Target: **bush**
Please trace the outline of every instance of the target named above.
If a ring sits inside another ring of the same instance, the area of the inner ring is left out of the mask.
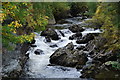
[[[85,13],[85,15],[88,15],[90,17],[94,16],[95,12],[96,12],[98,3],[96,2],[88,2],[86,3],[88,8],[88,12]]]

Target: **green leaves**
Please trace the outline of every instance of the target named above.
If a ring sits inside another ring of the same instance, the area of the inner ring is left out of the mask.
[[[104,64],[106,65],[112,65],[113,68],[120,69],[120,63],[116,61],[109,61]]]

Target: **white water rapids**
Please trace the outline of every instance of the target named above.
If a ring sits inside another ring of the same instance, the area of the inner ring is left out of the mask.
[[[69,36],[73,35],[75,33],[73,33],[68,29],[64,29],[60,30],[60,32],[61,30],[63,34],[64,32],[65,37],[62,36],[59,32],[59,30],[57,30],[56,28],[56,32],[60,35],[58,36],[62,39],[56,40],[58,41],[52,40],[51,42],[47,42],[45,41],[45,37],[41,36],[40,37],[40,33],[36,33],[35,41],[36,39],[35,45],[37,45],[37,47],[33,48],[31,47],[29,51],[26,53],[30,53],[29,57],[30,57],[27,63],[26,64],[25,71],[25,75],[26,77],[35,78],[79,78],[81,74],[79,73],[81,72],[76,70],[78,69],[68,67],[58,66],[46,66],[51,63],[49,63],[49,58],[54,52],[56,50],[61,47],[63,47],[67,45],[68,43],[73,42],[74,46],[75,44],[75,49],[77,46],[84,45],[86,44],[78,44],[77,45],[76,40],[69,40]],[[89,28],[86,29],[86,30],[82,32],[83,36],[87,34],[88,33],[99,33],[100,31],[101,30],[96,30]],[[36,49],[40,49],[44,51],[42,52],[45,54],[38,55],[34,54],[34,52]],[[54,45],[55,44],[58,46],[56,47],[50,47],[50,45]],[[79,23],[81,23],[80,21]]]

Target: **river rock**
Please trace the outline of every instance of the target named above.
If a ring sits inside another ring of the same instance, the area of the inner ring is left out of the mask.
[[[86,30],[81,27],[77,25],[72,25],[74,26],[69,27],[69,30],[73,32],[73,33],[80,32],[85,31],[83,30]]]
[[[75,49],[81,50],[84,50],[85,46],[79,46]]]
[[[37,51],[36,49],[34,53],[37,55],[44,54],[42,50],[41,49],[37,49]]]
[[[88,42],[89,42],[89,41],[94,39],[94,35],[90,33],[86,35],[81,39],[79,39],[75,42],[78,44],[84,44]]]
[[[69,37],[70,41],[71,40],[78,38],[81,38],[82,37],[82,33],[80,32],[78,32]]]
[[[63,48],[67,49],[72,50],[74,49],[74,46],[72,42],[70,43],[69,43]]]
[[[59,38],[57,32],[53,29],[50,28],[46,29],[46,30],[41,32],[41,36],[47,36],[51,38],[53,40],[58,40]]]
[[[64,33],[61,31],[59,31],[62,36],[65,37]]]
[[[30,45],[32,47],[37,47],[37,45],[32,45],[34,44]]]
[[[46,42],[51,42],[51,41],[50,37],[46,36],[45,37]]]
[[[53,64],[64,66],[71,67],[76,67],[78,65],[84,65],[88,59],[87,58],[87,57],[84,53],[83,51],[73,50],[74,48],[73,43],[69,43],[69,44],[62,48],[57,49],[50,57],[50,63]]]
[[[53,47],[58,47],[55,43],[54,45],[50,45],[50,47],[55,48]]]
[[[100,36],[96,37],[95,38],[95,39],[88,42],[86,46],[86,50],[90,52],[93,50],[96,50],[103,46],[105,46],[103,45],[107,43],[107,42],[106,38],[104,38]]]
[[[73,22],[70,22],[64,19],[60,20],[56,23],[60,24],[64,24],[67,23],[71,24]]]
[[[117,61],[117,53],[116,53],[111,50],[111,51],[100,53],[100,52],[92,59],[97,60],[102,62],[111,61]]]
[[[88,66],[83,67],[82,71],[81,72],[82,76],[81,74],[80,78],[94,78],[95,76],[95,74],[97,74],[99,70],[99,64],[91,64]]]

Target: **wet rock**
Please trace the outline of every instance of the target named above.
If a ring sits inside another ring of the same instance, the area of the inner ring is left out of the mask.
[[[49,37],[53,40],[58,40],[59,38],[57,32],[53,29],[50,28],[46,29],[46,30],[41,32],[41,36],[45,36]]]
[[[105,49],[106,51],[107,47],[102,48],[107,42],[107,40],[105,38],[101,37],[95,37],[95,39],[88,42],[86,46],[85,45],[85,49],[89,52],[89,56],[90,55],[93,57],[97,56],[97,55],[105,53]]]
[[[74,46],[72,42],[70,43],[68,43],[64,48],[71,50],[75,49],[74,48]]]
[[[30,45],[32,47],[37,47],[37,45],[32,45],[34,44]]]
[[[51,42],[51,41],[50,37],[46,36],[45,35],[46,42]]]
[[[78,38],[81,38],[82,37],[82,33],[80,32],[78,32],[69,37],[70,41],[71,40]]]
[[[81,50],[84,50],[85,46],[79,46],[75,49]]]
[[[82,37],[82,33],[80,32],[78,32],[74,35],[76,35],[76,37]]]
[[[99,64],[91,64],[88,66],[83,67],[82,71],[81,72],[82,76],[81,74],[80,78],[94,78],[95,76],[95,74],[97,74],[99,70]]]
[[[76,67],[76,65],[84,65],[88,59],[87,58],[87,57],[84,53],[83,51],[74,50],[73,51],[74,47],[72,43],[69,43],[69,44],[62,48],[57,49],[50,57],[50,63],[53,64],[64,66],[71,67]]]
[[[94,39],[94,35],[90,33],[86,35],[81,39],[79,39],[75,42],[78,44],[84,44],[88,42],[89,42],[89,41]]]
[[[46,66],[57,66],[54,64],[49,64]]]
[[[81,27],[77,25],[72,25],[74,26],[69,27],[69,30],[73,32],[73,33],[80,32],[84,31],[85,30]]]
[[[69,37],[69,40],[73,40],[77,37],[74,35],[73,35]]]
[[[82,69],[83,67],[83,65],[76,65],[76,69]]]
[[[62,36],[65,37],[64,33],[61,31],[59,31]]]
[[[99,53],[92,59],[97,60],[102,62],[111,61],[117,61],[117,53],[116,53],[111,50],[112,51],[110,51],[103,53]]]
[[[95,55],[99,52],[104,53],[104,50],[108,47],[104,47],[104,48],[100,50],[100,48],[104,46],[107,42],[108,41],[104,38],[100,36],[99,37],[95,37],[95,39],[88,42],[86,46],[85,47],[86,50],[90,52],[89,54],[91,55]]]
[[[64,19],[60,20],[56,23],[60,24],[64,24],[67,23],[71,24],[71,22],[67,21]]]
[[[29,60],[29,53],[26,53],[25,55]]]
[[[55,48],[53,47],[58,47],[55,43],[54,45],[50,45],[50,47]]]
[[[34,54],[35,53],[37,55],[44,54],[42,50],[39,49],[35,50]]]

